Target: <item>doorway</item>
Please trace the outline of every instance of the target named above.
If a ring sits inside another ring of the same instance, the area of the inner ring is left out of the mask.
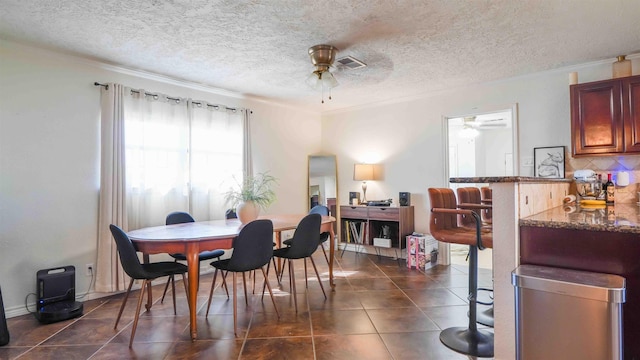
[[[475,113],[458,116],[445,117],[446,147],[446,181],[449,187],[455,190],[460,187],[469,186],[484,187],[490,184],[454,184],[449,182],[449,178],[458,177],[513,176],[518,167],[517,162],[518,157],[517,150],[517,123],[515,117],[516,112],[514,108],[481,113]],[[468,246],[453,244],[449,244],[449,260],[451,264],[467,265]],[[479,252],[478,259],[480,268],[492,269],[492,249],[486,249]]]

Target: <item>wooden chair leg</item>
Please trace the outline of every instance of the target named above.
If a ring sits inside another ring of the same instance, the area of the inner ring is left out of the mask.
[[[132,343],[134,339],[135,334],[137,327],[138,322],[141,308],[144,296],[144,294],[146,290],[146,286],[149,281],[145,279],[143,282],[136,310],[134,321],[132,326],[132,330],[130,338],[129,347],[130,348],[132,347]]]
[[[169,284],[173,282],[174,278],[174,275],[169,275],[167,282],[165,286],[161,300],[161,305],[163,302],[165,297],[168,290]]]
[[[245,272],[242,272],[243,284],[244,289],[245,301],[246,305],[248,306],[248,297],[246,283]],[[235,276],[235,273],[234,274]]]
[[[209,312],[211,303],[212,301],[212,295],[214,291],[218,270],[219,269],[215,268],[214,273],[214,275],[212,283],[208,300],[207,304],[207,308],[205,317],[208,317]]]
[[[307,264],[307,258],[304,258],[303,260],[304,264],[305,282],[305,288],[309,289],[308,288],[308,281]]]
[[[126,293],[121,305],[114,327],[114,329],[117,329],[117,326],[122,314],[129,296],[132,286],[134,282],[134,279],[132,278],[127,289]]]
[[[177,313],[176,306],[176,302],[175,285],[175,281],[172,281],[172,295],[173,303],[174,315],[178,314]],[[171,277],[174,277],[174,275],[171,275]]]
[[[261,300],[265,299],[264,298],[264,294],[266,287],[266,283],[268,280],[268,278],[270,267],[271,262],[267,263],[267,269],[265,275],[264,273],[265,282],[263,285],[261,297]],[[276,273],[276,279],[277,277],[277,269],[275,269]]]
[[[311,262],[315,271],[318,281],[324,295],[325,299],[327,298],[322,282],[317,269],[314,259],[311,256],[310,258]]]
[[[291,290],[292,288],[292,293],[294,300],[296,314],[298,312],[297,301],[297,296],[295,280],[294,268],[293,263],[291,259],[288,259],[289,265],[289,269],[290,281],[292,285]]]
[[[329,261],[328,256],[324,247],[322,243],[321,242],[320,246],[323,252],[325,258],[327,262],[328,265],[329,263]]]
[[[237,287],[237,283],[236,272],[233,272],[233,282],[232,286],[233,292],[233,310],[234,330],[234,334],[236,338],[237,336]]]
[[[226,296],[227,294],[227,299],[229,299],[229,293],[227,284],[226,280],[227,272],[221,271],[221,276],[224,288],[225,288]]]
[[[188,278],[187,278],[185,273],[182,274],[183,284],[185,289],[187,300],[187,302],[189,298],[188,283]]]
[[[264,283],[267,287],[270,294],[271,299],[277,314],[278,318],[280,318],[279,312],[275,302],[275,299],[273,294],[272,289],[269,282],[268,281],[267,273],[265,273],[264,267],[261,267],[262,272],[265,280],[264,279]],[[264,289],[263,292],[264,294]]]

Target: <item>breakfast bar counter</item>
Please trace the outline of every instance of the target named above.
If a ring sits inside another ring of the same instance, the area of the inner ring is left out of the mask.
[[[634,204],[620,204],[598,208],[569,204],[553,208],[537,214],[520,219],[520,264],[527,264],[619,275],[626,279],[626,301],[623,305],[623,313],[624,359],[640,359],[640,320],[640,207]],[[584,321],[588,325],[589,314],[585,314]]]
[[[614,206],[590,207],[582,207],[578,204],[571,203],[562,206],[553,208],[537,214],[520,219],[520,226],[581,230],[615,232],[636,234],[640,235],[640,206],[633,204],[617,204]]]

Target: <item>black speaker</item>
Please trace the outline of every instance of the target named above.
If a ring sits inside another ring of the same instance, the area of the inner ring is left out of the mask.
[[[358,192],[349,192],[349,205],[358,205],[360,202],[360,193]],[[356,200],[354,203],[354,199]]]
[[[399,205],[402,206],[410,206],[410,193],[408,192],[400,192],[399,195]]]

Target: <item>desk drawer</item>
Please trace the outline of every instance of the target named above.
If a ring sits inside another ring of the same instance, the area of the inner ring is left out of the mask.
[[[370,220],[384,220],[399,221],[399,208],[383,207],[376,208],[370,207],[367,209],[369,210],[368,214]]]
[[[343,218],[347,218],[364,219],[366,220],[368,216],[368,208],[366,207],[354,206],[341,206],[340,209],[340,217]]]

